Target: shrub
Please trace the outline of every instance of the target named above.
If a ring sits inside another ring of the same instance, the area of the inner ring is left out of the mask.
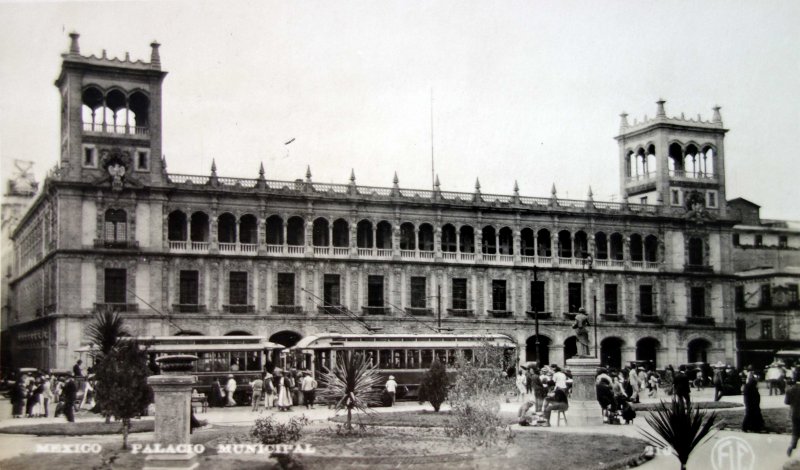
[[[349,353],[337,355],[337,363],[332,369],[324,372],[320,378],[320,382],[322,386],[319,395],[322,400],[333,401],[336,412],[345,409],[347,413],[347,420],[345,426],[348,431],[352,430],[352,414],[354,409],[364,412],[369,412],[368,404],[379,400],[382,391],[378,388],[383,381],[374,367],[361,354]]]
[[[256,420],[250,434],[262,444],[279,444],[295,442],[300,439],[303,427],[307,425],[309,421],[304,415],[291,418],[288,423],[279,423],[270,415]]]
[[[697,406],[693,407],[685,405],[683,401],[674,398],[669,407],[663,400],[656,408],[651,415],[644,417],[654,432],[641,429],[639,430],[653,445],[663,448],[670,448],[675,456],[679,459],[682,470],[686,469],[686,464],[691,453],[715,433],[718,428],[716,424],[716,416],[714,412],[708,413]]]
[[[428,401],[433,407],[436,412],[438,412],[442,403],[447,399],[450,382],[446,370],[445,365],[437,359],[433,361],[430,368],[425,374],[422,379],[419,394],[419,399],[421,402]]]

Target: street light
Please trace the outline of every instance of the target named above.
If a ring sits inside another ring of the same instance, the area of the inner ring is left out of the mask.
[[[535,361],[537,362],[537,366],[540,366],[539,361],[539,332],[538,311],[537,307],[536,302],[533,302],[532,308],[534,313],[535,325]],[[538,267],[534,265],[533,270],[534,287],[538,285],[538,279],[537,275],[538,271]]]
[[[587,254],[582,258],[581,263],[584,268],[588,266],[589,281],[592,286],[592,296],[593,304],[592,308],[593,312],[594,345],[595,358],[599,358],[598,352],[597,331],[597,320],[596,297],[593,287],[592,271],[593,263],[593,258],[591,254]],[[582,283],[584,280],[584,270],[581,271],[582,277]]]

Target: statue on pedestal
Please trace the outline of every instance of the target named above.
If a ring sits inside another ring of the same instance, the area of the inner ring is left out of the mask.
[[[580,308],[578,313],[575,318],[575,322],[572,327],[575,331],[577,351],[577,357],[590,357],[590,344],[588,327],[590,326],[589,320],[584,309]]]

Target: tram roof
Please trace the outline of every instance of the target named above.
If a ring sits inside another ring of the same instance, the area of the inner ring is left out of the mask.
[[[177,352],[192,351],[218,351],[223,350],[254,351],[266,349],[286,349],[283,345],[271,342],[262,336],[251,336],[247,335],[235,336],[141,336],[134,338],[141,344],[146,345],[148,350],[152,352],[171,351]],[[82,353],[92,353],[100,350],[94,345],[86,345],[76,349],[75,352]],[[124,337],[120,339],[129,339],[132,337]]]
[[[381,334],[363,335],[330,333],[303,337],[292,349],[304,349],[327,348],[333,345],[342,346],[346,343],[348,348],[375,348],[404,346],[418,348],[424,348],[447,347],[451,342],[453,347],[476,347],[487,343],[495,345],[510,347],[516,347],[515,343],[509,336],[500,334]]]

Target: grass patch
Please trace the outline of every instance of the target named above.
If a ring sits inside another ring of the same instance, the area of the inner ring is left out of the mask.
[[[788,408],[774,408],[762,409],[762,414],[765,421],[765,432],[787,434],[792,434],[792,424],[789,414],[790,412]],[[725,428],[731,430],[741,430],[741,424],[744,418],[744,408],[737,410],[724,410],[716,412],[719,418],[725,420]]]
[[[431,427],[444,427],[448,425],[453,418],[450,411],[444,411],[436,412],[428,410],[382,413],[374,413],[354,415],[354,421],[368,426],[420,427],[424,428]],[[500,412],[500,416],[503,420],[505,424],[515,424],[517,420],[514,414]],[[342,416],[331,418],[331,421],[342,423],[346,421],[346,417]]]
[[[94,421],[90,422],[36,423],[34,419],[30,424],[22,424],[0,428],[0,434],[27,434],[41,436],[67,436],[90,435],[101,435],[122,434],[122,422],[116,422],[107,423]],[[149,432],[154,431],[154,420],[150,419],[148,420],[133,420],[130,433]]]
[[[738,408],[743,408],[742,404],[721,401],[717,402],[711,401],[706,401],[702,402],[691,402],[692,406],[699,405],[701,409],[715,409]],[[656,402],[657,403],[632,403],[631,406],[635,411],[654,411],[660,404]],[[669,402],[669,400],[665,400],[663,401]]]

